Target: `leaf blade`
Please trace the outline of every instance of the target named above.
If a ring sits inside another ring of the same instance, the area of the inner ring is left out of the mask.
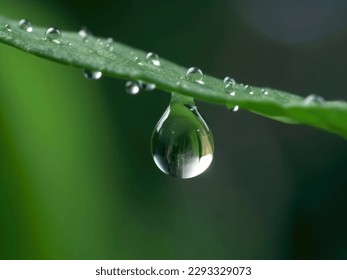
[[[307,125],[319,128],[347,138],[347,103],[343,101],[334,101],[319,103],[306,103],[302,97],[282,91],[276,90],[270,88],[262,89],[258,87],[252,87],[252,94],[240,84],[235,85],[235,96],[225,93],[223,81],[210,76],[205,76],[203,85],[182,79],[186,69],[165,59],[159,59],[162,66],[158,67],[145,62],[146,53],[118,42],[109,43],[106,39],[91,36],[84,40],[75,32],[62,32],[62,39],[60,44],[44,40],[45,28],[33,26],[33,31],[30,33],[20,29],[15,21],[0,16],[0,41],[11,46],[35,55],[61,63],[85,69],[101,71],[106,75],[123,79],[139,80],[150,83],[154,83],[161,90],[189,96],[207,102],[226,106],[230,108],[237,105],[242,108],[266,117],[286,123]],[[8,31],[4,26],[9,23],[12,31]],[[140,64],[134,61],[137,57],[141,60]],[[265,90],[268,94],[264,94]]]

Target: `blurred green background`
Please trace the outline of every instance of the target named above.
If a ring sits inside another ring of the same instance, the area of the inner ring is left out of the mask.
[[[97,82],[84,79],[81,70],[65,66],[26,54],[4,45],[0,45],[0,259],[343,259],[347,258],[346,196],[347,192],[347,142],[341,138],[312,128],[286,125],[243,111],[233,113],[222,107],[198,103],[200,112],[205,116],[214,134],[216,149],[213,163],[205,173],[195,179],[181,180],[166,176],[157,169],[151,157],[149,141],[154,127],[168,105],[170,95],[156,91],[130,96],[125,93],[123,81],[105,77]],[[87,26],[95,35],[108,37],[147,51],[152,51],[183,66],[198,66],[206,73],[222,78],[228,74],[241,83],[278,88],[305,96],[314,92],[328,99],[347,99],[345,87],[347,68],[347,2],[343,0],[297,0],[179,1],[129,0],[125,1],[39,0],[1,0],[0,13],[14,19],[27,18],[34,24],[78,31],[81,26]]]

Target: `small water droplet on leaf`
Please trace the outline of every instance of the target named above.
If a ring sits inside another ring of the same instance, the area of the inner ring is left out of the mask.
[[[234,88],[235,88],[233,84],[231,83],[227,83],[224,88],[226,93],[231,95],[234,96],[235,94]]]
[[[195,67],[192,67],[188,69],[185,74],[185,78],[190,81],[193,82],[199,83],[203,83],[203,77],[204,77],[203,73],[199,68]]]
[[[28,32],[32,32],[33,30],[32,25],[30,21],[26,19],[21,19],[18,24],[19,28]]]
[[[138,82],[141,89],[147,91],[153,91],[156,87],[156,85],[152,83],[146,83],[142,81],[140,81]]]
[[[135,62],[139,65],[143,65],[142,62],[141,58],[139,57],[135,57]]]
[[[150,52],[148,53],[147,53],[146,57],[146,61],[151,64],[155,66],[160,66],[160,61],[159,57],[156,53]]]
[[[321,104],[325,102],[324,98],[320,96],[313,94],[309,95],[304,99],[304,104],[308,105],[311,104]]]
[[[92,33],[85,27],[83,27],[79,30],[78,35],[84,40],[85,40],[90,36],[92,36]]]
[[[5,24],[4,28],[6,28],[4,29],[10,32],[12,31],[11,26],[9,24]]]
[[[47,29],[45,33],[45,39],[52,42],[59,44],[60,44],[61,35],[61,31],[58,29],[54,27],[51,27]]]

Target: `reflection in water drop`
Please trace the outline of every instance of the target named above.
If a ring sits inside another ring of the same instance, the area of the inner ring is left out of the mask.
[[[173,94],[171,101],[169,106],[159,121],[154,130],[151,141],[152,153],[155,163],[162,172],[175,177],[184,179],[198,176],[206,170],[212,162],[214,149],[214,142],[212,133],[205,121],[198,111],[192,99],[185,97]]]

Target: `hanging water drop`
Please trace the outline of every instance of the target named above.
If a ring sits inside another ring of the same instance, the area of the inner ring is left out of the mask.
[[[19,28],[24,30],[28,32],[32,32],[33,30],[32,25],[30,21],[26,19],[21,19],[18,24]]]
[[[125,86],[126,92],[132,95],[135,95],[139,93],[141,88],[139,83],[135,81],[130,81],[126,82]]]
[[[233,86],[237,85],[236,84],[235,80],[234,79],[229,77],[230,76],[228,76],[224,78],[223,83],[224,81],[225,86],[229,84]]]
[[[233,112],[237,112],[239,110],[239,106],[237,104],[232,110]]]
[[[311,104],[321,104],[325,102],[324,98],[320,96],[313,94],[309,95],[304,99],[304,104],[308,105]]]
[[[61,32],[59,29],[52,27],[51,27],[47,29],[45,33],[45,39],[47,40],[55,43],[60,44]]]
[[[141,89],[145,90],[146,91],[153,91],[156,87],[156,85],[152,83],[146,83],[142,81],[139,81],[138,83]]]
[[[158,168],[166,174],[175,177],[184,179],[194,177],[199,175],[207,169],[211,163],[213,158],[214,146],[213,134],[200,114],[197,109],[192,98],[181,96],[173,93],[170,104],[157,124],[152,135],[151,144],[153,158]]]
[[[193,82],[199,83],[203,83],[203,73],[199,68],[195,67],[192,67],[188,69],[185,74],[185,78],[190,81]]]
[[[95,71],[84,69],[83,72],[85,78],[92,80],[97,80],[101,78],[102,76],[102,72],[98,71]]]
[[[147,53],[146,57],[146,61],[151,64],[155,66],[160,66],[160,61],[159,57],[156,53],[150,52],[148,53]]]
[[[112,52],[114,48],[112,44],[113,43],[107,43],[105,47],[106,47],[106,49],[110,52]]]

